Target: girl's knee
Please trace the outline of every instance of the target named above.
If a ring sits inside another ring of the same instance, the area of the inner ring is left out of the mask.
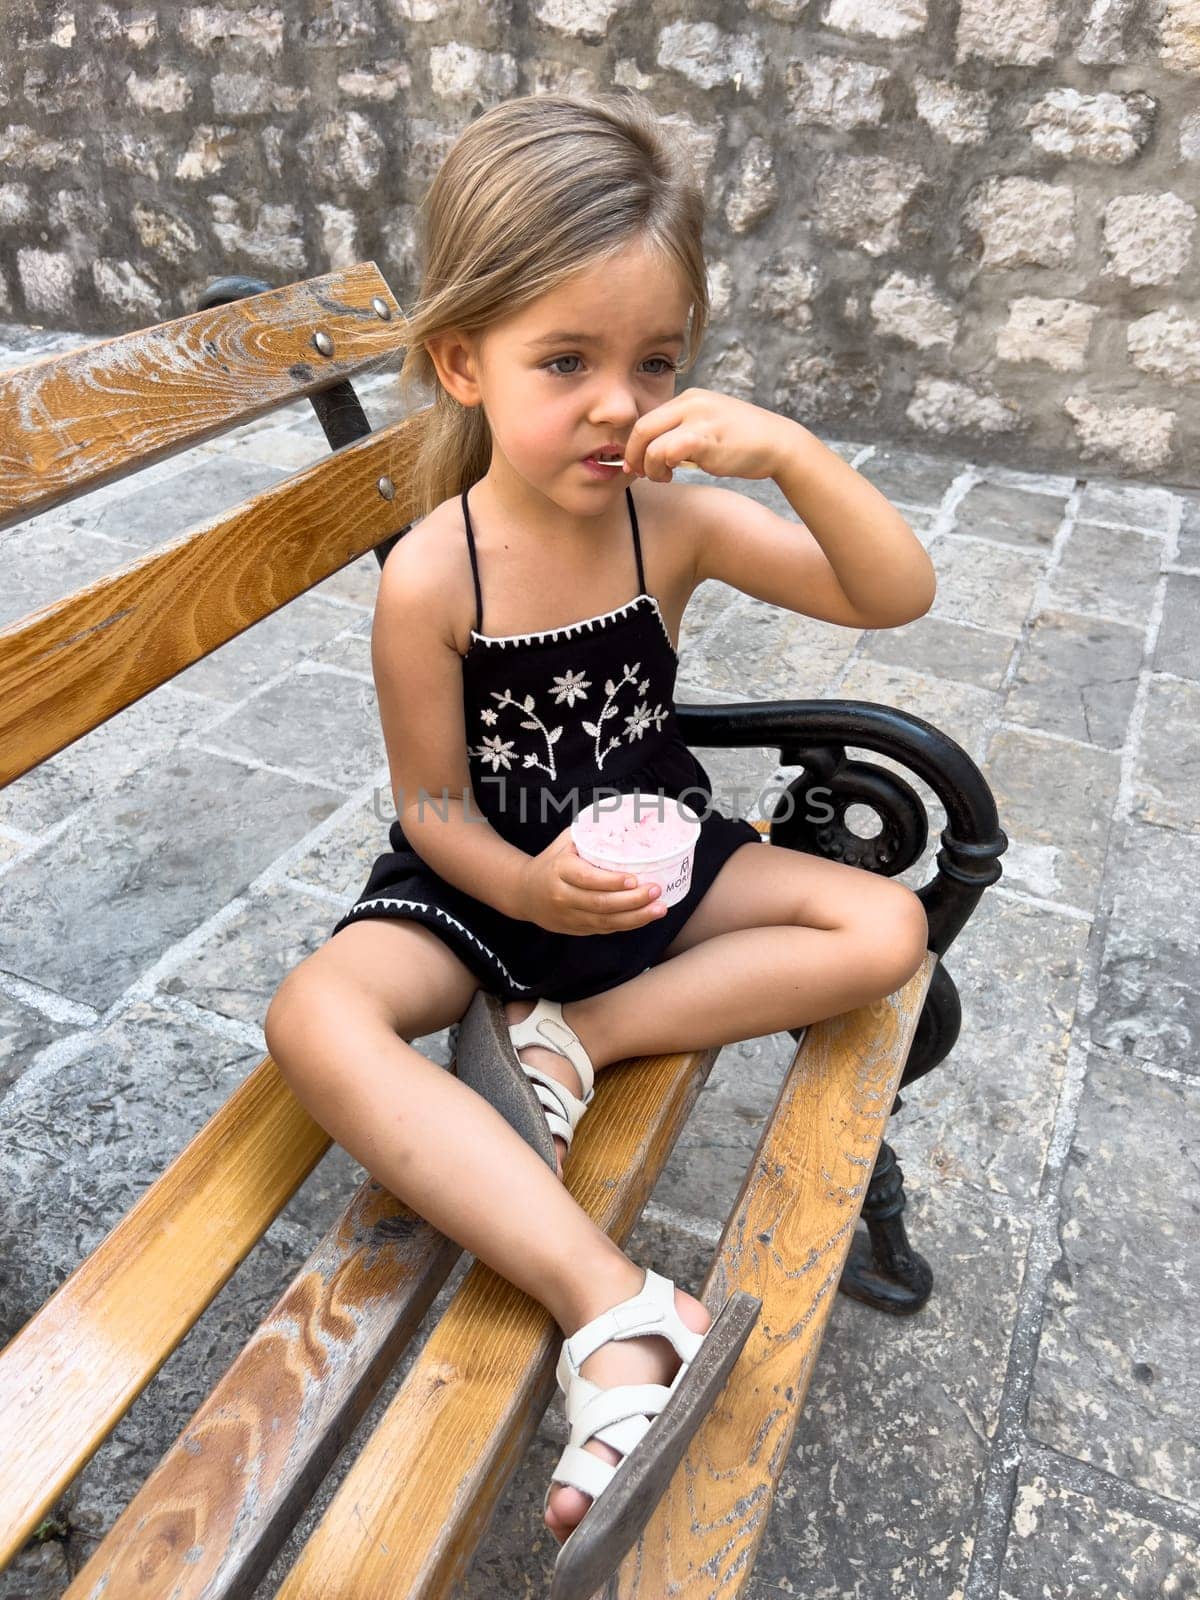
[[[335,972],[325,969],[310,956],[287,974],[272,997],[264,1017],[263,1030],[269,1053],[284,1073],[299,1067],[323,1041],[336,1034],[339,1028],[351,1024],[356,1012],[362,1010],[362,994]]]
[[[874,911],[871,929],[872,944],[879,964],[881,992],[888,995],[901,987],[917,972],[925,958],[928,944],[928,920],[923,903],[915,892],[896,880],[885,880],[881,887],[886,889]]]

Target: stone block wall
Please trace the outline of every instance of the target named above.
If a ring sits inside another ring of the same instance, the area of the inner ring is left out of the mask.
[[[186,314],[210,278],[237,269],[277,283],[374,258],[403,303],[415,284],[415,208],[446,149],[467,122],[497,100],[540,90],[637,86],[686,140],[706,186],[714,320],[694,381],[740,395],[825,431],[916,442],[1037,469],[1086,468],[1184,485],[1200,485],[1200,296],[1197,252],[1200,158],[1200,0],[710,0],[639,7],[630,0],[450,0],[306,0],[189,4],[4,0],[7,41],[0,68],[0,318],[110,333]]]

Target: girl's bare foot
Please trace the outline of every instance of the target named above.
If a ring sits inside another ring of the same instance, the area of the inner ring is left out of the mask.
[[[679,1368],[680,1360],[672,1344],[664,1337],[648,1335],[630,1339],[609,1340],[580,1365],[581,1375],[605,1389],[620,1384],[660,1383],[668,1385]],[[561,1545],[583,1518],[592,1503],[591,1497],[570,1485],[557,1485],[552,1489],[545,1518],[546,1524]],[[676,1308],[685,1324],[697,1333],[705,1333],[713,1319],[700,1301],[676,1286],[675,1295]],[[583,1445],[586,1450],[615,1466],[621,1459],[621,1453],[596,1438]]]
[[[538,1046],[521,1046],[517,1053],[519,1059],[544,1071],[577,1097],[582,1097],[582,1086],[577,1072],[569,1059],[548,1047]],[[520,1022],[534,1010],[536,1001],[517,1001],[505,1002],[506,1021],[511,1025]],[[557,1159],[557,1172],[561,1181],[563,1175],[563,1160],[567,1147],[564,1139],[555,1134],[554,1143]]]

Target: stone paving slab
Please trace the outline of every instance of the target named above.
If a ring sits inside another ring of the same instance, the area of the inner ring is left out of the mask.
[[[1111,1484],[1090,1493],[1068,1487],[1047,1474],[1023,1470],[1018,1486],[1000,1600],[1087,1600],[1193,1600],[1200,1591],[1200,1540],[1195,1533],[1162,1526],[1111,1502]]]
[[[0,925],[0,966],[61,996],[104,1010],[146,973],[162,953],[232,901],[291,842],[332,811],[338,799],[327,784],[317,784],[201,751],[181,749],[173,756],[133,772],[101,798],[77,811],[75,823],[10,865],[3,880],[6,913]]]
[[[955,527],[957,532],[1008,544],[1033,547],[1049,546],[1057,533],[1066,509],[1066,496],[1041,493],[985,482],[971,487],[956,508]]]
[[[1049,604],[1057,610],[1105,616],[1137,626],[1145,626],[1163,554],[1161,540],[1129,529],[1077,522],[1050,583]]]
[[[1153,667],[1156,672],[1166,672],[1193,680],[1200,679],[1200,640],[1196,636],[1195,619],[1200,613],[1200,574],[1188,575],[1176,573],[1168,576],[1165,585],[1164,609],[1155,648]]]
[[[1094,1050],[1067,1165],[1061,1208],[1061,1254],[1050,1281],[1030,1401],[1029,1428],[1034,1439],[1165,1499],[1200,1505],[1200,1386],[1195,1337],[1200,1308],[1200,1237],[1194,1222],[1200,1206],[1200,1170],[1195,1162],[1192,1124],[1197,1108],[1197,1085],[1148,1075],[1118,1056]],[[1127,1131],[1132,1122],[1141,1130],[1142,1158],[1132,1160]]]
[[[1045,553],[1005,547],[982,541],[947,535],[933,540],[928,547],[938,578],[937,594],[929,615],[1015,635],[1019,634],[1030,610],[1034,594],[1046,570]]]
[[[874,660],[923,672],[930,672],[957,683],[969,683],[985,689],[998,689],[1004,679],[1014,651],[1014,641],[1011,636],[980,626],[954,622],[929,614],[916,621],[894,629],[873,631],[866,635],[860,660]]]
[[[1200,965],[1200,853],[1195,836],[1130,821],[1123,829],[1112,854],[1110,873],[1105,885],[1106,931],[1097,998],[1090,1019],[1091,1036],[1097,1045],[1200,1079],[1200,993],[1196,984]]]
[[[957,1046],[943,1065],[902,1092],[904,1106],[891,1125],[907,1179],[918,1192],[945,1185],[979,1191],[1012,1212],[1029,1213],[1035,1203],[1059,1104],[1089,932],[1087,919],[1000,893],[986,897],[947,956],[945,964],[960,993],[966,1021]]]
[[[882,701],[929,718],[980,760],[1011,841],[1002,876],[945,959],[963,997],[964,1032],[948,1062],[909,1088],[889,1132],[906,1176],[912,1243],[934,1264],[935,1297],[909,1322],[839,1299],[748,1594],[935,1600],[1106,1600],[1200,1593],[1200,1503],[1190,1335],[1195,1325],[1193,1137],[1200,1061],[1200,820],[1195,803],[1200,680],[1200,494],[1133,482],[1031,473],[928,451],[834,439],[830,445],[894,500],[932,554],[940,581],[934,610],[906,628],[858,632],[796,616],[711,580],[694,595],[681,633],[680,703],[828,697]],[[262,1054],[261,1017],[282,976],[323,942],[385,846],[392,805],[370,665],[370,622],[380,569],[369,552],[0,794],[0,1129],[6,1160],[0,1321],[10,1333],[103,1235]],[[62,1501],[67,1535],[26,1551],[0,1579],[0,1600],[51,1600],[78,1566],[364,1174],[335,1146]],[[0,627],[325,454],[310,408],[300,402],[8,532]],[[795,1048],[787,1032],[726,1046],[630,1246],[635,1257],[696,1286]],[[540,1505],[566,1426],[552,1405],[462,1594],[538,1593],[555,1557]],[[766,749],[697,751],[715,786],[746,816],[771,783],[800,775]],[[422,1340],[394,1370],[258,1597],[274,1591]],[[83,340],[20,330],[0,337],[0,368]],[[946,818],[925,784],[907,775],[929,808],[930,841],[903,881],[926,881]],[[362,388],[375,427],[401,416],[392,378],[379,373]],[[726,483],[794,517],[774,482]],[[451,1049],[446,1030],[417,1046],[444,1065]],[[848,754],[906,775],[899,763],[849,747]]]
[[[1147,684],[1140,750],[1133,769],[1133,814],[1148,822],[1193,833],[1200,831],[1200,684],[1158,676]]]
[[[1200,567],[1200,496],[1181,494],[1179,498],[1182,505],[1181,519],[1178,535],[1178,559],[1183,565],[1195,568]]]
[[[1100,618],[1089,618],[1047,610],[1034,619],[1020,663],[1009,690],[1005,711],[1008,720],[1111,750],[1123,749],[1135,700],[1144,644],[1142,630]]]
[[[1111,815],[1119,784],[1119,757],[1114,753],[1029,731],[1001,729],[992,739],[987,771],[1005,831],[1012,840],[1044,849],[1033,872],[1029,870],[1029,858],[1004,862],[1006,878],[1029,892],[1087,910],[1094,905],[1101,880]]]

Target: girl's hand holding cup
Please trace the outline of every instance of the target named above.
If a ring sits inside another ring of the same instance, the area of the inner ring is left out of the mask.
[[[615,932],[639,927],[665,913],[658,885],[650,881],[627,887],[628,880],[636,874],[607,870],[584,860],[575,849],[570,823],[541,853],[530,857],[522,882],[523,892],[522,917],[552,932],[582,935]]]

